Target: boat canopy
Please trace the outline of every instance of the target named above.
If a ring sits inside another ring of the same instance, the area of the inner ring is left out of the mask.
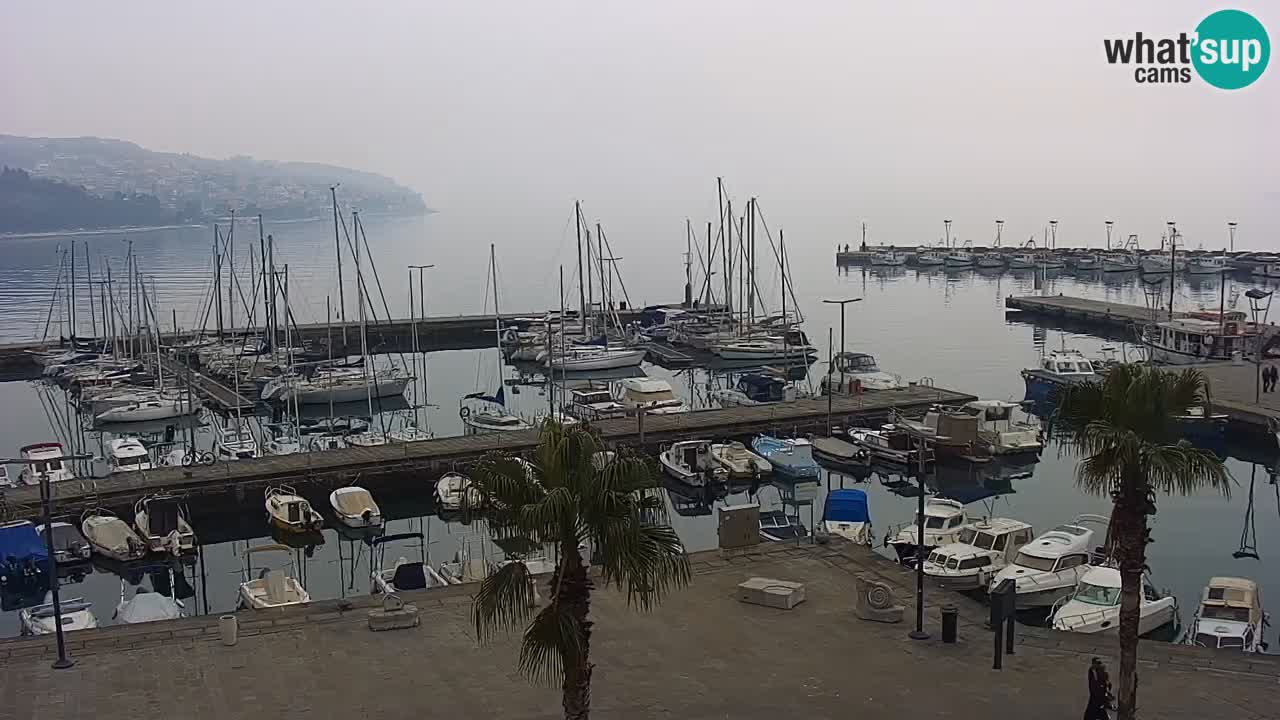
[[[159,593],[140,591],[131,599],[120,605],[117,619],[127,624],[131,624],[154,621],[175,619],[180,616],[180,610],[172,599]]]
[[[166,536],[179,529],[180,508],[178,499],[171,496],[155,496],[144,501],[144,507],[147,514],[147,531],[153,536]]]
[[[823,519],[828,521],[849,522],[870,522],[868,500],[865,491],[858,489],[837,489],[830,492],[826,499],[823,514]]]
[[[45,561],[48,557],[45,542],[31,523],[25,521],[0,526],[0,560],[7,561],[11,558],[17,562],[29,561]]]

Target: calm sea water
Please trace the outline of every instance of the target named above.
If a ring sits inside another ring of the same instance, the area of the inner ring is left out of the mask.
[[[1146,296],[1136,277],[1075,278],[1067,274],[1038,279],[1033,274],[835,268],[834,243],[787,236],[787,251],[807,332],[825,356],[828,327],[840,338],[838,309],[820,300],[861,297],[864,301],[849,306],[845,331],[847,349],[874,353],[886,371],[991,398],[1022,399],[1020,369],[1034,363],[1042,351],[1066,346],[1092,353],[1109,344],[1124,354],[1123,343],[1038,328],[1005,316],[1005,296],[1037,293],[1078,295],[1142,305]],[[565,265],[567,304],[577,304],[573,229],[568,211],[534,224],[495,220],[478,225],[442,214],[414,218],[366,220],[369,243],[392,314],[407,315],[407,265],[429,263],[427,301],[430,315],[478,313],[493,309],[486,277],[489,243],[496,244],[502,310],[537,311],[558,306],[558,266]],[[1213,574],[1253,577],[1263,585],[1265,597],[1280,597],[1280,559],[1274,555],[1280,533],[1280,490],[1268,480],[1277,452],[1239,449],[1226,463],[1235,481],[1230,499],[1211,494],[1160,500],[1150,551],[1154,581],[1176,593],[1189,621],[1201,588]],[[212,283],[211,230],[183,229],[108,235],[3,240],[4,267],[0,269],[0,340],[17,341],[42,336],[57,270],[58,247],[87,240],[96,281],[105,259],[120,273],[129,238],[164,318],[174,308],[180,326],[191,327],[200,315]],[[1012,492],[992,501],[993,512],[1031,522],[1038,532],[1085,512],[1106,513],[1106,500],[1081,494],[1074,485],[1075,457],[1052,443],[1027,478],[1012,481]],[[298,320],[324,322],[326,297],[338,305],[332,226],[323,222],[268,226],[276,241],[277,265],[289,264],[291,305]],[[641,225],[651,232],[639,236],[607,231],[632,304],[678,301],[683,291],[684,228]],[[424,391],[433,406],[423,412],[436,436],[461,433],[457,398],[495,382],[495,350],[431,353]],[[15,454],[22,444],[49,439],[68,423],[59,393],[30,383],[0,383],[0,453]],[[297,553],[311,595],[318,599],[368,593],[369,552],[329,530],[323,545]],[[245,541],[206,545],[202,562],[185,571],[194,592],[188,611],[219,612],[234,606]],[[422,531],[428,534],[431,561],[450,560],[462,541],[477,530],[429,516],[393,521],[388,531]],[[120,578],[98,571],[67,587],[66,594],[90,599],[101,622],[109,622],[120,592]],[[911,517],[915,500],[894,495],[874,477],[867,487],[878,535]],[[672,520],[689,549],[708,549],[715,544],[714,515],[687,515],[691,506],[674,495]],[[1174,299],[1180,308],[1217,307],[1224,287],[1218,279],[1179,284]],[[669,378],[681,393],[702,404],[709,378],[701,371],[675,373],[647,367],[649,373]],[[237,262],[248,297],[249,246],[257,246],[257,228],[247,223],[237,228]],[[214,535],[267,537],[265,519],[256,503],[246,510],[246,526]],[[530,386],[512,399],[515,406],[530,413],[546,407],[546,393]],[[759,271],[759,283],[773,308],[778,308],[777,273]],[[1261,560],[1233,559],[1244,534],[1255,537]],[[779,506],[786,489],[766,485],[756,496],[765,507]],[[1227,278],[1225,292],[1229,305],[1249,281]],[[0,633],[17,633],[15,613],[0,614]],[[836,476],[822,479],[814,495],[816,516],[828,483],[839,484]],[[388,554],[416,556],[416,548],[402,547]],[[103,438],[88,436],[88,447],[97,452]],[[80,332],[88,331],[86,302]],[[746,500],[746,488],[727,500]],[[399,516],[426,511],[402,507]],[[356,316],[350,292],[347,315]]]

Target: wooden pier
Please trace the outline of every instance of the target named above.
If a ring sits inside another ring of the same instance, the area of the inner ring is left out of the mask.
[[[66,481],[54,484],[54,500],[60,513],[77,512],[90,507],[130,508],[137,499],[159,491],[178,493],[211,505],[229,498],[236,503],[259,499],[265,486],[283,482],[301,488],[310,486],[337,487],[358,479],[367,487],[417,488],[421,495],[429,496],[439,476],[453,468],[467,465],[492,450],[522,453],[535,447],[539,436],[536,430],[443,438],[375,447],[304,453],[185,468],[164,468],[143,472],[120,473],[101,478]],[[657,450],[662,444],[689,437],[746,438],[758,433],[800,434],[825,432],[828,425],[828,399],[820,398],[793,402],[608,420],[594,424],[607,443]],[[902,389],[831,398],[830,422],[839,425],[877,424],[884,421],[892,410],[921,411],[936,403],[957,404],[976,399],[971,395],[930,386],[916,385]],[[39,493],[37,487],[20,487],[0,493],[0,508],[7,507],[9,519],[34,519],[38,512]]]
[[[162,360],[165,373],[172,378],[176,378],[185,383],[189,375],[193,391],[208,407],[222,413],[253,413],[256,405],[256,387],[250,384],[239,393],[211,377],[189,369],[178,361],[165,356]]]

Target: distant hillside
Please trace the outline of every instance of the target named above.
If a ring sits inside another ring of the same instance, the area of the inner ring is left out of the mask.
[[[382,175],[318,163],[261,161],[242,155],[219,161],[187,154],[153,152],[126,141],[95,138],[34,138],[0,135],[0,166],[23,169],[27,174],[7,173],[0,189],[0,233],[106,228],[130,225],[206,222],[226,215],[230,208],[247,215],[262,213],[266,219],[284,220],[326,216],[331,211],[329,186],[339,183],[341,204],[369,213],[420,213],[426,209],[420,195]]]

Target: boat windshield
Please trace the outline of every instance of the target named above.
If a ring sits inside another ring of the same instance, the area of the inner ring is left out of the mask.
[[[1089,604],[1104,606],[1116,606],[1119,602],[1121,588],[1098,586],[1085,583],[1081,583],[1075,594],[1073,599]]]
[[[644,403],[662,402],[675,399],[672,389],[667,388],[649,392],[645,392],[632,389],[628,391],[632,399],[637,402]]]
[[[1244,622],[1249,622],[1250,618],[1250,610],[1247,608],[1225,607],[1219,606],[1204,606],[1201,612],[1202,618],[1211,619]]]
[[[995,543],[996,536],[990,533],[984,532],[978,532],[976,536],[975,540],[972,544],[981,549],[988,550],[992,549]]]
[[[925,521],[925,527],[928,529],[941,529],[945,527],[946,522],[946,518],[935,516],[926,516]],[[918,521],[918,514],[917,516],[917,523]]]
[[[973,545],[976,533],[977,532],[970,528],[965,528],[960,532],[958,539],[958,543]]]
[[[1047,572],[1051,572],[1054,568],[1055,563],[1054,559],[1038,557],[1019,552],[1013,564],[1031,569]]]
[[[879,369],[875,358],[869,355],[853,355],[844,357],[840,364],[845,372],[878,372]]]
[[[31,463],[30,465],[35,473],[42,473],[58,471],[62,469],[62,464],[61,460],[54,460]]]

